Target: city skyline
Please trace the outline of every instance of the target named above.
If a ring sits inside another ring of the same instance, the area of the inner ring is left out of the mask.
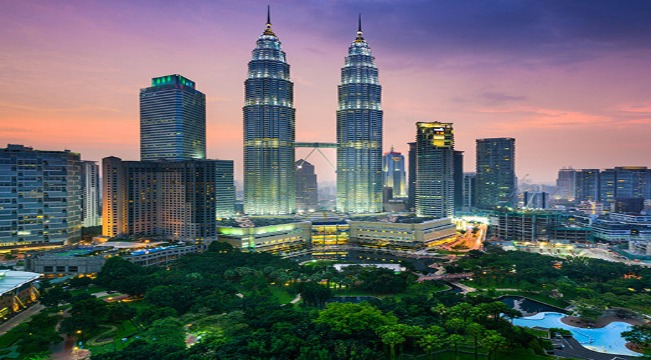
[[[338,73],[359,12],[364,16],[364,34],[372,45],[382,71],[384,123],[384,153],[392,147],[406,154],[408,142],[414,141],[412,128],[417,121],[438,121],[454,123],[457,149],[466,152],[465,171],[474,169],[474,139],[488,137],[513,137],[518,140],[517,175],[539,182],[553,182],[560,167],[603,168],[626,165],[651,166],[645,154],[646,140],[651,134],[651,104],[645,97],[651,89],[646,77],[651,59],[650,25],[646,22],[651,4],[632,1],[621,7],[614,0],[587,5],[571,2],[476,2],[434,3],[360,2],[320,4],[279,1],[271,2],[275,28],[281,34],[296,87],[296,140],[332,142],[335,138]],[[0,38],[11,51],[1,54],[0,76],[8,85],[1,90],[0,136],[7,142],[51,150],[69,149],[81,153],[84,160],[98,160],[111,154],[131,160],[138,159],[138,91],[150,78],[164,74],[181,73],[198,82],[207,97],[208,158],[235,159],[237,180],[242,181],[242,90],[252,42],[259,34],[266,8],[260,3],[195,2],[192,7],[151,1],[135,5],[122,1],[114,5],[73,2],[62,5],[36,2],[11,3],[4,12]],[[334,181],[334,172],[317,157],[309,159],[316,165],[321,180]],[[296,156],[305,157],[304,148]],[[155,25],[167,21],[165,28]]]

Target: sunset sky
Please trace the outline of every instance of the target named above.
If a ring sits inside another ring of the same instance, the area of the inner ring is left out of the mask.
[[[387,152],[392,145],[406,155],[408,142],[414,140],[416,121],[454,122],[456,149],[466,151],[465,171],[474,171],[475,139],[487,137],[516,137],[516,170],[519,177],[529,176],[534,182],[552,182],[560,167],[601,168],[624,165],[651,165],[651,1],[506,0],[282,1],[271,1],[273,29],[283,43],[295,85],[297,141],[335,142],[335,117],[340,68],[356,30],[357,13],[363,13],[364,35],[374,52],[383,88],[384,147]],[[242,178],[242,108],[246,67],[256,40],[264,29],[267,1],[31,1],[3,1],[0,22],[0,146],[11,142],[48,150],[68,149],[82,153],[82,159],[96,160],[113,155],[130,161],[139,159],[139,89],[149,86],[152,77],[178,73],[196,82],[198,89],[207,95],[208,157],[235,160],[237,180]],[[309,160],[317,165],[320,180],[333,181],[335,171],[315,153]],[[299,148],[297,160],[309,152]],[[334,150],[325,151],[334,162]]]

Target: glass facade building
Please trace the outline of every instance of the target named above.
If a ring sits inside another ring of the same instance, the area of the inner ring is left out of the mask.
[[[175,74],[154,78],[152,80],[152,87],[141,89],[140,94],[140,140],[141,160],[146,161],[163,159],[174,160],[205,159],[206,155],[206,116],[205,95],[196,89],[194,82],[179,75]]]
[[[360,21],[357,36],[350,46],[341,73],[341,83],[338,87],[337,134],[337,211],[347,213],[376,213],[382,211],[382,196],[383,186],[382,163],[383,115],[381,105],[381,87],[378,81],[378,70],[370,48],[363,36]]]
[[[392,149],[390,152],[384,154],[383,159],[383,186],[386,187],[392,188],[392,192],[393,198],[407,198],[407,189],[405,167],[405,157],[399,152],[397,152]]]
[[[485,138],[487,139],[476,139],[476,175],[477,207],[484,209],[492,209],[498,206],[503,207],[514,207],[516,203],[516,193],[517,189],[516,185],[515,164],[515,139],[511,138]]]
[[[302,159],[301,159],[296,162],[296,202],[297,210],[305,211],[316,210],[318,207],[318,189],[317,176],[314,165]]]
[[[295,110],[293,104],[293,84],[290,80],[290,68],[278,37],[272,30],[269,18],[265,30],[258,39],[251,60],[248,64],[248,77],[245,82],[245,104],[243,108],[244,124],[244,212],[253,215],[281,215],[294,213],[296,209],[296,190],[294,170],[295,162]]]
[[[81,237],[82,213],[82,204],[80,155],[69,151],[42,151],[20,145],[8,145],[8,147],[0,150],[0,247],[53,243],[65,244],[79,241]]]
[[[600,198],[600,169],[580,169],[575,171],[574,177],[575,181],[574,187],[575,191],[575,201],[578,203],[585,201],[597,202]]]
[[[418,122],[416,140],[416,184],[415,207],[417,216],[429,216],[437,218],[452,217],[454,208],[454,139],[453,124],[436,122]]]

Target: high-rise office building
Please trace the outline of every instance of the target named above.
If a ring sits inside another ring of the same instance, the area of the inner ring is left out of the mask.
[[[82,205],[80,155],[69,151],[51,151],[35,150],[30,147],[9,144],[6,148],[0,150],[0,247],[19,246],[39,244],[66,244],[79,241],[81,237]]]
[[[408,161],[408,191],[407,208],[410,211],[414,211],[415,207],[416,181],[416,170],[417,166],[416,155],[416,142],[409,142]]]
[[[141,160],[145,161],[165,159],[172,160],[205,159],[206,155],[206,116],[205,95],[195,88],[196,83],[177,74],[152,78],[152,86],[140,90],[140,138]]]
[[[216,217],[219,219],[224,218],[232,218],[235,212],[236,192],[234,177],[234,161],[230,160],[211,160],[214,161],[216,173],[215,180],[216,193],[215,202]]]
[[[516,204],[516,197],[517,193],[515,169],[515,139],[511,138],[487,138],[476,140],[477,149],[476,154],[476,175],[477,197],[477,207],[484,209],[491,209],[498,206],[503,207],[514,207]]]
[[[476,206],[476,173],[472,172],[463,173],[463,203],[462,208],[466,209],[470,209]]]
[[[227,160],[142,161],[123,161],[116,157],[107,157],[102,160],[103,174],[103,235],[112,237],[121,236],[150,236],[196,243],[213,241],[217,239],[216,226],[216,217],[233,217],[235,199],[233,179],[233,161]]]
[[[318,197],[317,176],[314,165],[302,159],[301,159],[296,162],[296,202],[297,210],[303,211],[316,210],[318,206]]]
[[[547,192],[543,192],[537,191],[533,192],[525,191],[523,194],[523,203],[525,209],[547,209],[549,204],[548,201],[549,194]]]
[[[390,152],[384,154],[383,159],[383,186],[392,189],[392,198],[407,198],[407,188],[405,168],[405,160],[403,155],[399,152],[397,152],[392,148]]]
[[[600,179],[600,169],[580,169],[575,171],[574,178],[575,176],[575,183],[574,187],[575,191],[575,201],[578,203],[585,201],[589,201],[596,202],[600,200],[600,187],[599,183]]]
[[[617,199],[638,198],[651,199],[651,171],[643,166],[624,166],[610,169],[605,169],[599,173],[600,200],[604,203],[607,209],[614,205]]]
[[[464,177],[463,168],[463,164],[464,152],[455,150],[453,156],[453,161],[454,163],[453,168],[454,190],[454,210],[458,211],[462,210],[463,204],[463,181]]]
[[[87,227],[98,226],[100,223],[101,215],[99,209],[100,202],[99,171],[99,165],[94,161],[81,161],[81,177],[82,199],[82,226]]]
[[[576,195],[576,170],[572,168],[563,168],[558,171],[558,176],[556,182],[556,186],[558,187],[558,191],[557,196],[563,199],[573,200]]]
[[[416,188],[415,207],[417,216],[431,216],[439,218],[452,217],[454,208],[454,139],[453,124],[436,122],[418,122],[416,140]]]
[[[360,17],[357,36],[350,46],[341,73],[341,83],[338,87],[337,134],[337,202],[336,207],[339,212],[356,213],[374,213],[382,211],[382,154],[383,114],[381,106],[381,87],[378,81],[378,70],[370,48],[363,36]]]
[[[265,215],[281,215],[295,212],[296,191],[294,170],[295,162],[295,110],[293,104],[293,84],[290,80],[290,68],[278,37],[272,30],[270,19],[268,15],[266,28],[257,41],[251,60],[248,64],[248,77],[245,83],[244,130],[244,210],[246,214]]]

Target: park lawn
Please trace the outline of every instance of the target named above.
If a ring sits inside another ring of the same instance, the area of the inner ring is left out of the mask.
[[[112,335],[113,342],[108,344],[93,346],[88,346],[88,348],[92,354],[97,354],[115,351],[124,349],[127,345],[135,339],[135,335],[142,331],[136,327],[130,320],[125,320],[120,324]],[[123,338],[127,338],[127,341],[122,341]]]
[[[19,335],[20,330],[19,327],[25,328],[27,326],[22,324],[15,327],[0,337],[0,349],[4,349],[9,347],[16,342],[19,338],[20,334]]]
[[[338,263],[342,263],[342,261],[332,260],[312,260],[304,263],[302,266],[307,267],[325,267]]]
[[[83,293],[92,294],[98,293],[101,292],[106,291],[106,289],[102,287],[97,286],[93,286],[91,287],[87,287],[79,289],[74,289],[69,291],[73,297]]]
[[[123,299],[122,303],[138,311],[142,310],[146,308],[152,307],[153,305],[141,299],[137,299],[139,300],[134,300],[124,301]]]
[[[278,286],[269,286],[269,289],[274,297],[278,302],[280,304],[287,304],[291,302],[295,297],[294,295],[289,294],[286,288]]]

